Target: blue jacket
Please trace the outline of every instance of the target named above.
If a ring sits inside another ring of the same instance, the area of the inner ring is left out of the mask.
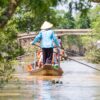
[[[33,46],[36,42],[41,41],[41,48],[53,48],[55,46],[53,45],[55,42],[56,46],[59,46],[59,42],[58,42],[57,38],[52,30],[43,30],[39,32],[39,33],[32,42],[32,44]]]

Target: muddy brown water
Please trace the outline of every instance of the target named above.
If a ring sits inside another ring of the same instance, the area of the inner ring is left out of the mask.
[[[61,62],[61,66],[64,71],[64,72],[63,76],[59,77],[47,76],[49,77],[43,76],[33,76],[29,75],[25,69],[25,66],[29,63],[28,59],[26,63],[25,59],[24,61],[21,61],[17,68],[16,66],[16,73],[13,74],[14,78],[15,79],[11,81],[2,89],[0,89],[0,100],[100,100],[100,72],[93,69],[87,67],[76,62],[72,61],[65,61]],[[95,65],[87,62],[79,58],[75,58],[82,62],[90,65],[96,68],[100,69],[100,65]]]

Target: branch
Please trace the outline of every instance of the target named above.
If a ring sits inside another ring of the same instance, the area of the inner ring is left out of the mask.
[[[100,3],[100,0],[90,0],[93,2]]]
[[[0,28],[4,28],[4,27],[11,18],[14,13],[16,9],[19,4],[20,0],[10,0],[9,4],[6,10],[2,13],[1,17],[2,17],[0,20]]]

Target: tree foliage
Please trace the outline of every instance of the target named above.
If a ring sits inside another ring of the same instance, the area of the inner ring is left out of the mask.
[[[32,30],[39,29],[37,28],[41,26],[40,25],[45,19],[50,20],[52,20],[52,16],[50,14],[53,12],[51,8],[49,8],[56,5],[58,0],[25,0],[0,0],[0,5],[1,3],[0,10],[0,35],[1,33],[0,40],[0,86],[6,82],[11,78],[11,74],[14,70],[14,69],[11,63],[11,60],[15,59],[18,56],[24,53],[23,49],[20,47],[17,41],[17,33],[21,32],[19,31],[23,31],[25,32],[29,27],[31,31]]]
[[[91,23],[90,18],[88,14],[91,7],[91,3],[86,0],[81,0],[77,1],[79,0],[76,1],[72,0],[68,2],[67,7],[68,11],[66,12],[64,12],[66,13],[60,16],[62,17],[59,17],[59,21],[58,28],[71,29],[77,28],[80,29],[84,28],[82,29],[90,28]],[[82,38],[84,37],[79,36],[75,36],[69,35],[71,36],[66,36],[62,37],[62,40],[65,48],[67,48],[71,50],[71,47],[74,45],[76,45],[79,50],[79,53],[84,52],[82,51],[84,43]],[[66,43],[67,45],[69,46],[65,47]],[[64,4],[66,4],[65,2],[67,1],[65,0]]]
[[[95,9],[94,7],[94,9],[90,11],[92,18],[91,16],[91,20],[92,22],[91,27],[93,30],[93,35],[95,35],[91,37],[91,39],[92,43],[96,44],[92,46],[92,48],[87,51],[87,59],[91,61],[96,63],[100,63],[100,48],[97,47],[97,41],[100,40],[100,7],[98,4]],[[92,15],[93,15],[93,16],[92,17]],[[100,45],[100,44],[99,43],[99,45]]]

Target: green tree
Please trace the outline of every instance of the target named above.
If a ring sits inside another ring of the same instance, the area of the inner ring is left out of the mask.
[[[90,11],[90,15],[92,15],[90,17],[92,22],[91,27],[93,31],[92,34],[94,35],[92,36],[90,41],[92,44],[90,47],[89,45],[90,49],[88,47],[88,50],[86,54],[87,59],[91,61],[96,63],[100,63],[100,48],[96,48],[98,47],[96,45],[98,44],[96,44],[99,39],[100,41],[100,27],[99,29],[100,25],[100,8],[99,3],[96,7],[95,9],[94,7],[94,9]]]
[[[58,28],[69,29],[73,28],[71,29],[75,28],[75,21],[73,16],[68,12],[66,13],[65,13],[63,17],[59,17],[59,19]]]
[[[19,43],[18,45],[16,38],[17,40],[17,33],[19,33],[21,31],[26,31],[29,26],[31,26],[32,30],[34,29],[38,29],[38,28],[43,21],[47,19],[47,20],[51,20],[52,18],[49,13],[49,12],[52,13],[52,12],[51,8],[56,5],[58,1],[62,1],[60,0],[27,0],[0,0],[0,32],[1,36],[0,37],[0,86],[5,83],[11,78],[11,74],[14,70],[13,66],[12,65],[11,61],[17,57],[18,55],[23,54],[23,49],[20,48]],[[19,27],[22,26],[21,28]]]
[[[90,18],[89,16],[82,16],[78,18],[78,15],[76,18],[75,27],[78,28],[83,29],[90,28],[91,23]]]

